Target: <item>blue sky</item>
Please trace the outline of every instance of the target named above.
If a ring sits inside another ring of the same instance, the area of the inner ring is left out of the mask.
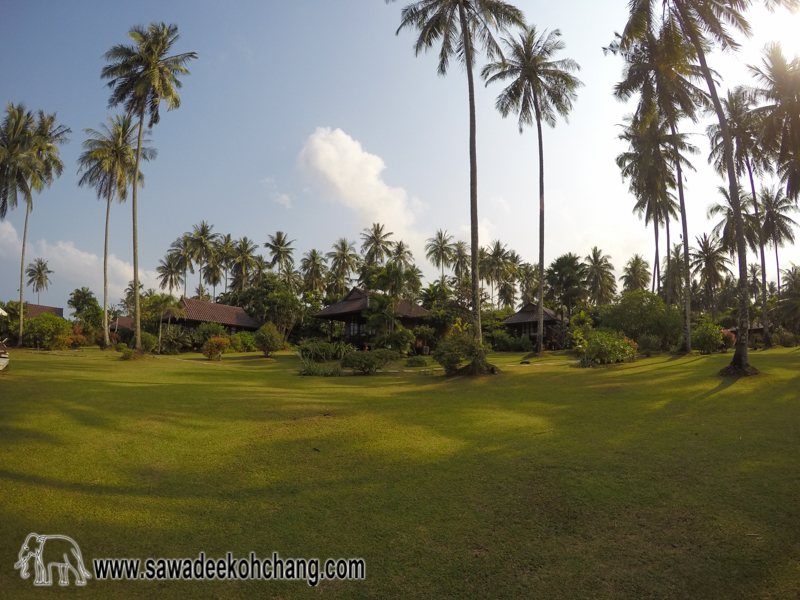
[[[378,220],[411,246],[418,263],[432,280],[437,270],[424,261],[423,242],[440,227],[466,241],[469,237],[466,76],[456,64],[446,78],[437,76],[435,53],[414,58],[411,31],[395,36],[403,0],[388,5],[380,0],[272,1],[49,2],[34,0],[6,5],[0,27],[0,100],[58,113],[59,121],[72,128],[71,143],[61,149],[66,171],[51,187],[35,198],[29,226],[26,263],[44,257],[54,272],[50,288],[41,295],[42,304],[65,307],[70,291],[86,284],[101,299],[104,207],[91,189],[77,188],[77,160],[87,127],[97,128],[114,109],[107,109],[108,90],[99,77],[105,50],[125,41],[130,25],[155,21],[177,22],[181,37],[174,51],[198,53],[181,90],[182,108],[165,114],[150,134],[159,158],[143,167],[148,185],[139,193],[140,267],[145,285],[155,287],[155,268],[173,240],[203,219],[213,224],[216,232],[249,237],[262,244],[279,229],[295,240],[295,261],[313,247],[326,252],[339,237],[357,240],[361,229]],[[634,203],[613,160],[625,147],[616,139],[623,116],[632,109],[614,100],[610,91],[622,72],[619,58],[603,56],[602,49],[624,25],[626,1],[569,0],[561,2],[518,1],[528,20],[543,29],[560,28],[567,47],[563,54],[580,62],[583,87],[570,120],[545,131],[547,225],[546,262],[570,250],[584,256],[595,244],[611,255],[618,272],[634,252],[653,260],[653,234],[631,211]],[[481,244],[498,238],[531,262],[537,261],[536,160],[535,131],[519,134],[515,119],[503,120],[493,106],[500,88],[478,85],[477,110]],[[738,55],[714,53],[709,61],[723,76],[723,88],[749,82],[745,64],[756,63],[766,41],[781,40],[788,55],[799,52],[800,17],[754,10],[750,16],[756,34]],[[702,153],[693,160],[698,172],[687,175],[690,240],[713,227],[704,214],[721,182],[706,164],[708,148],[703,123],[685,126]],[[111,207],[110,299],[116,302],[132,274],[130,203]],[[0,300],[17,298],[24,210],[17,208],[0,225]],[[800,251],[795,247],[781,250],[782,266],[800,262]],[[768,275],[775,280],[774,259],[767,258]],[[27,287],[26,298],[35,302],[35,294]]]

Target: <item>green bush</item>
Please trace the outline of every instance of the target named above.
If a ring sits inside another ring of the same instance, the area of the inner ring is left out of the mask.
[[[158,338],[154,335],[147,332],[141,331],[141,342],[143,351],[151,354],[158,344]]]
[[[651,334],[644,334],[637,340],[639,353],[647,357],[649,357],[660,352],[661,350],[661,340],[658,336]]]
[[[192,348],[192,342],[191,338],[180,325],[170,325],[162,327],[161,344],[161,354],[174,355]]]
[[[653,335],[659,338],[661,348],[669,348],[681,341],[683,333],[683,319],[680,309],[674,306],[667,306],[659,296],[646,291],[637,290],[624,293],[617,303],[605,306],[601,309],[600,324],[615,331],[621,331],[630,338],[638,340],[645,335]]]
[[[387,338],[387,346],[390,346],[390,349],[403,355],[407,355],[411,350],[416,338],[413,332],[401,326],[397,326],[392,334]]]
[[[38,349],[53,350],[62,349],[66,347],[66,342],[72,331],[72,327],[68,321],[51,313],[44,313],[44,314],[24,322],[23,341],[27,347],[34,347]]]
[[[763,335],[761,334],[754,334],[748,337],[749,348],[753,350],[757,350],[762,348],[764,344]]]
[[[74,333],[68,336],[65,340],[65,346],[72,349],[76,349],[87,346],[87,340],[85,335],[79,334]]]
[[[393,351],[385,349],[380,349],[371,351],[357,351],[346,354],[341,361],[341,367],[363,373],[366,375],[372,375],[379,369],[393,361],[399,359],[399,354]]]
[[[483,351],[483,345],[469,331],[457,332],[453,333],[443,341],[438,344],[437,348],[432,354],[433,359],[443,367],[446,374],[450,375],[455,373],[463,362],[470,362]]]
[[[502,352],[529,352],[533,350],[533,344],[527,336],[517,337],[510,335],[507,331],[497,330],[485,336],[491,344],[493,349]]]
[[[301,358],[318,363],[324,363],[334,358],[334,345],[318,339],[311,339],[302,342],[297,347],[297,353]]]
[[[221,361],[221,354],[225,352],[230,343],[227,338],[219,337],[211,337],[204,345],[202,349],[202,354],[211,360],[215,358]]]
[[[259,329],[254,335],[254,339],[257,349],[263,352],[266,357],[283,348],[283,338],[279,333],[273,323],[268,322]]]
[[[120,359],[125,361],[134,360],[138,357],[136,351],[133,349],[127,348],[122,349]]]
[[[240,332],[230,336],[230,344],[232,349],[236,352],[254,352],[258,350],[255,342],[255,338],[253,334],[249,332]]]
[[[692,347],[698,350],[703,354],[710,354],[721,349],[723,345],[723,328],[714,324],[709,321],[705,321],[694,328],[692,332],[691,339]]]
[[[428,363],[425,357],[421,356],[413,356],[406,361],[405,366],[410,367],[427,367]]]
[[[773,343],[785,347],[794,347],[800,345],[800,336],[789,331],[783,327],[777,327],[772,334]]]
[[[210,323],[201,323],[192,335],[192,341],[196,347],[201,348],[204,346],[207,341],[213,337],[227,337],[226,334],[225,329],[221,324],[208,322]]]
[[[303,357],[298,354],[302,365],[298,371],[298,375],[305,376],[330,377],[338,377],[343,374],[339,365],[327,365],[318,363],[308,358]]]
[[[634,360],[637,348],[637,344],[620,333],[610,333],[603,331],[593,330],[586,339],[586,349],[581,359],[581,365],[587,367],[617,363],[627,360]]]
[[[128,348],[127,344],[121,342],[113,343],[113,347],[115,351],[122,352],[128,349]]]

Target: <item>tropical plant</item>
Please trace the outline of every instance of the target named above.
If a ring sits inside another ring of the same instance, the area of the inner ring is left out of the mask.
[[[590,254],[586,256],[584,264],[585,282],[587,288],[589,299],[595,306],[606,304],[612,301],[616,291],[616,280],[613,273],[614,268],[610,261],[611,256],[603,254],[602,250],[595,246],[591,250]]]
[[[330,274],[329,285],[332,292],[338,296],[342,296],[348,291],[350,282],[350,275],[357,270],[360,263],[360,258],[355,249],[355,245],[351,243],[345,238],[340,238],[333,246],[331,251],[326,254],[327,259],[330,260]]]
[[[284,343],[284,339],[273,323],[268,322],[259,329],[254,335],[256,347],[267,357],[283,348]]]
[[[476,123],[473,73],[476,43],[482,46],[490,60],[502,54],[493,34],[493,30],[504,29],[512,25],[524,26],[524,17],[520,10],[502,0],[420,0],[405,7],[401,13],[401,24],[396,33],[407,27],[416,29],[419,34],[414,45],[416,55],[433,47],[436,43],[441,42],[438,64],[438,73],[443,76],[447,73],[451,60],[455,58],[466,70],[468,85],[469,117],[470,193],[472,310],[476,336],[479,341],[481,334],[480,319],[481,299],[479,265],[479,256],[477,176]],[[477,359],[482,360],[482,354]]]
[[[183,271],[184,296],[188,296],[187,288],[188,286],[188,272],[194,273],[193,254],[189,237],[186,233],[173,242],[170,247],[169,254],[174,256],[178,268]]]
[[[448,234],[446,230],[439,229],[434,236],[428,239],[425,246],[426,258],[435,266],[441,268],[441,274],[440,285],[445,286],[444,268],[453,265],[455,246],[452,241],[452,236]]]
[[[34,262],[29,264],[26,270],[26,275],[29,277],[27,285],[33,287],[33,291],[37,293],[37,304],[40,304],[39,297],[40,291],[48,288],[50,281],[48,276],[54,273],[48,267],[48,262],[41,258],[36,258]]]
[[[144,117],[149,113],[149,128],[161,121],[159,108],[162,101],[166,102],[167,110],[179,108],[181,101],[177,91],[182,86],[177,76],[190,74],[185,65],[197,56],[193,52],[170,56],[166,55],[179,38],[177,25],[153,22],[146,28],[137,24],[129,30],[128,37],[134,42],[129,45],[118,44],[113,47],[102,57],[110,63],[101,70],[101,78],[110,80],[108,84],[112,91],[109,101],[109,108],[124,103],[127,114],[138,117],[138,139],[132,187],[135,349],[138,353],[142,351],[140,301],[138,291],[139,272],[138,261],[138,241],[137,194],[139,171],[142,156]]]
[[[269,241],[264,243],[264,247],[268,248],[271,260],[268,267],[273,268],[278,265],[278,272],[285,282],[287,281],[287,274],[291,272],[294,264],[293,254],[294,248],[290,246],[296,240],[289,240],[287,235],[281,231],[277,231],[275,235],[269,235]]]
[[[246,237],[244,237],[234,243],[231,262],[232,265],[231,270],[233,275],[231,285],[232,292],[240,292],[247,288],[250,282],[251,275],[257,264],[254,254],[258,247],[254,242]]]
[[[730,263],[718,237],[714,235],[710,238],[706,233],[702,237],[696,237],[698,247],[692,250],[691,257],[691,266],[694,275],[699,275],[701,285],[705,288],[707,295],[711,302],[712,322],[716,322],[716,301],[715,290],[724,283],[724,275],[731,272],[727,265]]]
[[[545,276],[548,286],[548,296],[559,303],[561,314],[568,319],[572,316],[572,308],[578,299],[585,297],[586,291],[584,286],[585,268],[578,255],[571,252],[556,258],[547,270]],[[568,308],[565,315],[564,307]]]
[[[623,274],[621,278],[623,285],[623,290],[627,292],[629,291],[642,290],[646,289],[650,276],[649,264],[640,254],[635,254],[626,264],[623,270]]]
[[[303,276],[305,291],[323,291],[326,278],[326,268],[327,258],[316,249],[312,249],[304,255],[301,261],[301,272]]]
[[[44,313],[26,322],[23,337],[19,342],[23,343],[28,347],[33,347],[48,350],[57,350],[65,347],[67,338],[72,333],[72,328],[68,321],[51,313]]]
[[[84,173],[78,181],[79,186],[89,185],[95,188],[98,199],[107,199],[104,245],[104,281],[103,306],[108,307],[108,235],[111,203],[114,197],[121,203],[127,198],[127,189],[132,182],[135,168],[136,140],[137,135],[131,115],[118,115],[114,117],[108,117],[107,123],[101,124],[100,130],[88,129],[83,130],[89,137],[83,143],[84,151],[78,159],[79,171]],[[148,145],[149,139],[143,138],[142,158],[147,161],[155,158],[157,151]],[[107,313],[105,313],[103,326],[104,330],[104,347],[109,347]],[[140,187],[144,187],[144,175],[140,173],[138,181]]]
[[[454,245],[453,250],[452,269],[459,285],[463,283],[465,276],[470,271],[470,251],[468,245],[463,241],[457,241]]]
[[[198,224],[193,226],[193,230],[184,234],[192,260],[198,267],[198,273],[199,277],[198,284],[202,286],[204,271],[203,266],[211,260],[215,251],[218,238],[217,234],[213,233],[214,226],[203,220]]]
[[[407,244],[401,240],[393,243],[390,252],[389,261],[396,264],[404,269],[410,269],[414,267],[413,254]]]
[[[364,256],[363,261],[367,266],[375,266],[382,265],[385,259],[390,256],[393,243],[389,238],[393,233],[384,231],[385,225],[378,223],[373,223],[371,228],[366,228],[361,232],[362,243],[361,250]]]
[[[781,290],[780,267],[778,255],[778,249],[787,243],[793,244],[795,240],[793,228],[799,225],[787,215],[798,212],[798,206],[790,201],[781,189],[763,187],[760,196],[763,218],[764,241],[774,245],[777,271],[778,294]]]

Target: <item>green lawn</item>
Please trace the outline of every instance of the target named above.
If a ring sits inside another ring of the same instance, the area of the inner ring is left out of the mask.
[[[679,358],[663,356],[605,368],[579,369],[566,356],[534,360],[530,366],[517,365],[521,355],[492,355],[503,372],[475,380],[401,372],[368,377],[300,378],[294,356],[228,355],[219,363],[188,355],[125,363],[98,351],[52,353],[14,352],[0,383],[0,598],[252,598],[256,597],[415,598],[798,598],[800,585],[800,349],[779,349],[750,356],[762,375],[737,381],[714,377],[731,355]],[[103,557],[191,557],[279,553],[283,557],[364,557],[368,579],[360,582],[323,582],[314,589],[303,582],[115,582],[91,580],[85,588],[35,588],[12,568],[26,534],[68,534],[79,543],[90,571],[91,559]]]

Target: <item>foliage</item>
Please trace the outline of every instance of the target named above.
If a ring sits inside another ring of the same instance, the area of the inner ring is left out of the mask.
[[[209,322],[205,322],[200,324],[193,334],[192,336],[192,340],[196,347],[202,348],[208,340],[214,337],[225,337],[226,335],[225,329],[221,324]]]
[[[230,344],[229,338],[219,337],[212,337],[206,341],[202,348],[202,354],[210,360],[216,358],[221,359],[221,354],[227,350]]]
[[[435,339],[436,335],[436,331],[434,328],[427,325],[421,325],[414,328],[413,331],[415,338],[425,346],[430,347]]]
[[[637,340],[646,335],[653,335],[658,337],[660,341],[660,347],[667,348],[676,344],[682,337],[683,320],[679,308],[672,306],[667,306],[659,296],[643,290],[635,290],[624,293],[617,303],[605,306],[601,310],[601,321],[603,326],[618,331],[622,331],[629,337]]]
[[[274,274],[268,272],[257,285],[237,291],[219,295],[218,302],[224,304],[241,307],[253,318],[262,323],[272,322],[281,336],[282,340],[286,340],[293,326],[302,318],[304,311],[302,302],[289,287]]]
[[[274,323],[268,322],[257,331],[254,336],[254,340],[257,348],[264,353],[264,356],[268,357],[275,352],[282,349],[284,345],[284,338],[278,331]]]
[[[410,330],[399,325],[386,339],[386,347],[402,355],[406,355],[411,351],[412,345],[416,339],[414,333]]]
[[[301,362],[301,366],[298,371],[298,375],[305,376],[328,377],[338,377],[343,374],[339,365],[329,365],[321,364],[310,359],[302,356],[298,353]]]
[[[647,357],[660,352],[662,349],[661,340],[658,336],[651,334],[643,334],[637,341],[640,353]]]
[[[315,362],[320,363],[332,360],[341,360],[345,354],[354,351],[354,347],[342,341],[330,343],[317,339],[311,339],[305,341],[298,345],[297,352],[301,358],[311,360]]]
[[[483,352],[483,347],[480,341],[473,336],[471,331],[467,330],[455,331],[438,345],[432,356],[434,360],[443,367],[447,375],[453,375],[458,369],[462,363],[471,361]]]
[[[186,350],[192,349],[192,339],[184,330],[180,325],[174,325],[164,326],[162,333],[161,346],[161,353],[164,354],[174,355]]]
[[[23,341],[27,347],[34,347],[38,349],[53,350],[63,349],[66,345],[66,341],[72,332],[72,327],[68,321],[51,313],[44,313],[44,314],[24,322]]]
[[[484,339],[489,342],[494,350],[505,352],[529,352],[533,350],[533,344],[527,336],[515,337],[504,331],[499,330],[489,334],[486,334]]]
[[[393,361],[399,359],[399,354],[393,351],[385,349],[379,349],[371,351],[361,351],[351,352],[345,355],[341,362],[341,367],[359,372],[365,375],[372,375],[379,369]]]
[[[748,341],[749,343],[749,348],[755,350],[761,349],[763,346],[763,334],[755,334],[751,336]]]
[[[777,327],[772,333],[773,342],[779,346],[788,347],[794,347],[800,345],[800,336],[787,330],[783,327]]]
[[[703,354],[710,354],[720,349],[723,344],[723,328],[714,324],[709,321],[704,321],[693,329],[691,341],[692,347],[698,350]]]
[[[142,331],[141,334],[141,342],[143,351],[147,353],[153,352],[156,347],[158,343],[158,337],[148,332]]]
[[[424,367],[428,365],[428,362],[426,358],[422,356],[417,355],[411,357],[406,360],[405,366],[410,367]]]
[[[230,336],[230,344],[232,349],[236,352],[254,352],[258,350],[255,342],[255,338],[253,334],[249,332],[240,332]]]
[[[731,348],[735,346],[736,337],[733,333],[727,330],[722,330],[722,340],[724,348],[723,352]]]
[[[67,336],[64,343],[66,347],[73,349],[84,347],[88,345],[87,338],[82,334],[74,333],[71,335]]]
[[[595,330],[590,333],[586,340],[586,349],[581,358],[581,365],[585,367],[617,363],[635,359],[637,344],[620,333],[613,333]]]

